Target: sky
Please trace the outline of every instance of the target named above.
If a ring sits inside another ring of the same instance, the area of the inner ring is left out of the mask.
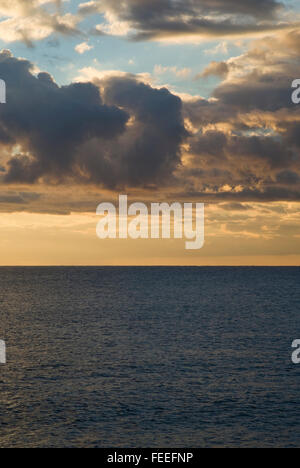
[[[300,137],[300,106],[292,102],[292,82],[300,77],[300,6],[298,1],[254,0],[100,0],[86,2],[75,0],[0,0],[0,78],[7,83],[7,104],[0,104],[0,225],[1,265],[300,265]],[[107,201],[117,202],[119,194],[127,194],[130,200],[148,203],[159,201],[205,203],[205,246],[200,251],[185,251],[183,240],[101,240],[96,236],[97,204]]]

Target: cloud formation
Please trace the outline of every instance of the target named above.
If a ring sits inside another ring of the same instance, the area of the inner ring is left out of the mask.
[[[278,33],[252,42],[245,53],[221,62],[212,62],[199,76],[199,80],[212,74],[221,78],[210,99],[197,98],[184,100],[165,88],[159,89],[143,81],[145,77],[116,72],[112,73],[98,72],[92,68],[86,69],[86,82],[60,87],[47,72],[35,76],[33,65],[28,61],[15,58],[7,50],[0,54],[0,76],[7,81],[8,104],[1,108],[0,121],[0,140],[2,151],[0,161],[0,179],[4,185],[45,183],[87,185],[115,190],[122,188],[148,189],[184,197],[196,197],[205,201],[247,202],[256,201],[300,201],[300,107],[292,103],[292,83],[299,72],[297,59],[299,55],[300,33],[297,29]]]
[[[49,36],[53,33],[57,33],[65,35],[75,35],[80,34],[77,25],[80,20],[78,16],[69,13],[63,14],[61,6],[63,1],[59,0],[0,0],[0,39],[7,43],[18,41],[24,41],[29,47],[33,46],[34,41],[43,39]]]
[[[92,29],[92,34],[125,36],[133,40],[168,40],[189,38],[193,40],[206,38],[211,39],[223,37],[228,38],[234,38],[240,36],[250,36],[289,28],[300,24],[296,16],[291,16],[284,3],[277,0],[139,0],[96,0],[80,3],[76,12],[68,13],[64,12],[64,0],[0,0],[0,39],[8,43],[16,41],[23,41],[29,46],[33,46],[34,42],[48,37],[55,33],[66,35],[84,35],[80,30],[80,23],[87,16],[93,15],[98,19],[99,13],[104,16],[104,21]]]
[[[75,47],[75,51],[81,55],[93,49],[94,47],[89,44],[87,43],[89,42],[82,42]]]
[[[219,75],[222,79],[221,83],[216,87],[210,100],[200,99],[185,103],[185,116],[194,129],[193,136],[190,140],[189,164],[186,170],[186,185],[191,184],[195,191],[205,192],[205,197],[211,194],[214,199],[265,200],[300,200],[299,176],[300,172],[300,107],[293,104],[291,97],[292,92],[291,85],[294,79],[299,73],[299,67],[295,59],[299,50],[299,30],[287,32],[254,42],[246,53],[238,57],[230,59],[226,62],[212,62],[200,76]]]
[[[129,76],[110,78],[98,82],[98,86],[92,83],[77,83],[67,86],[59,87],[48,73],[33,74],[33,66],[29,61],[15,58],[7,50],[0,53],[0,76],[7,82],[7,105],[1,107],[0,122],[0,142],[4,149],[6,171],[2,173],[3,183],[22,183],[33,184],[42,180],[54,183],[71,181],[86,184],[91,183],[112,188],[123,186],[138,186],[160,183],[171,174],[180,162],[181,145],[187,135],[183,122],[181,100],[166,89],[155,89]]]
[[[136,40],[158,40],[192,36],[205,37],[231,37],[256,34],[268,31],[273,31],[288,27],[290,18],[285,10],[284,4],[276,0],[151,0],[126,0],[122,2],[118,0],[95,0],[81,4],[80,9],[81,14],[91,14],[97,12],[104,14],[107,20],[106,24],[100,24],[97,29],[103,33],[127,35]]]

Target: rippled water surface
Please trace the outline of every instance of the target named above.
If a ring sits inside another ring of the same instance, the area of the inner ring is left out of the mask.
[[[300,407],[299,403],[300,367],[291,363],[291,342],[300,337],[300,268],[1,268],[0,273],[0,339],[6,339],[8,364],[0,366],[0,447],[292,447],[300,446]]]

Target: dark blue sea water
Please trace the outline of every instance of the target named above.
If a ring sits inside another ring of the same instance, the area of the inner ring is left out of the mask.
[[[6,339],[9,364],[0,366],[0,447],[186,447],[300,447],[300,367],[291,363],[292,341],[300,338],[300,268],[1,268],[0,273],[0,304],[1,310],[0,339]]]

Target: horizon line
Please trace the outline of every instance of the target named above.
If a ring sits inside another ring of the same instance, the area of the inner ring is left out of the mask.
[[[225,265],[219,264],[221,265],[0,265],[0,269],[3,268],[300,268],[300,265],[254,265]]]

